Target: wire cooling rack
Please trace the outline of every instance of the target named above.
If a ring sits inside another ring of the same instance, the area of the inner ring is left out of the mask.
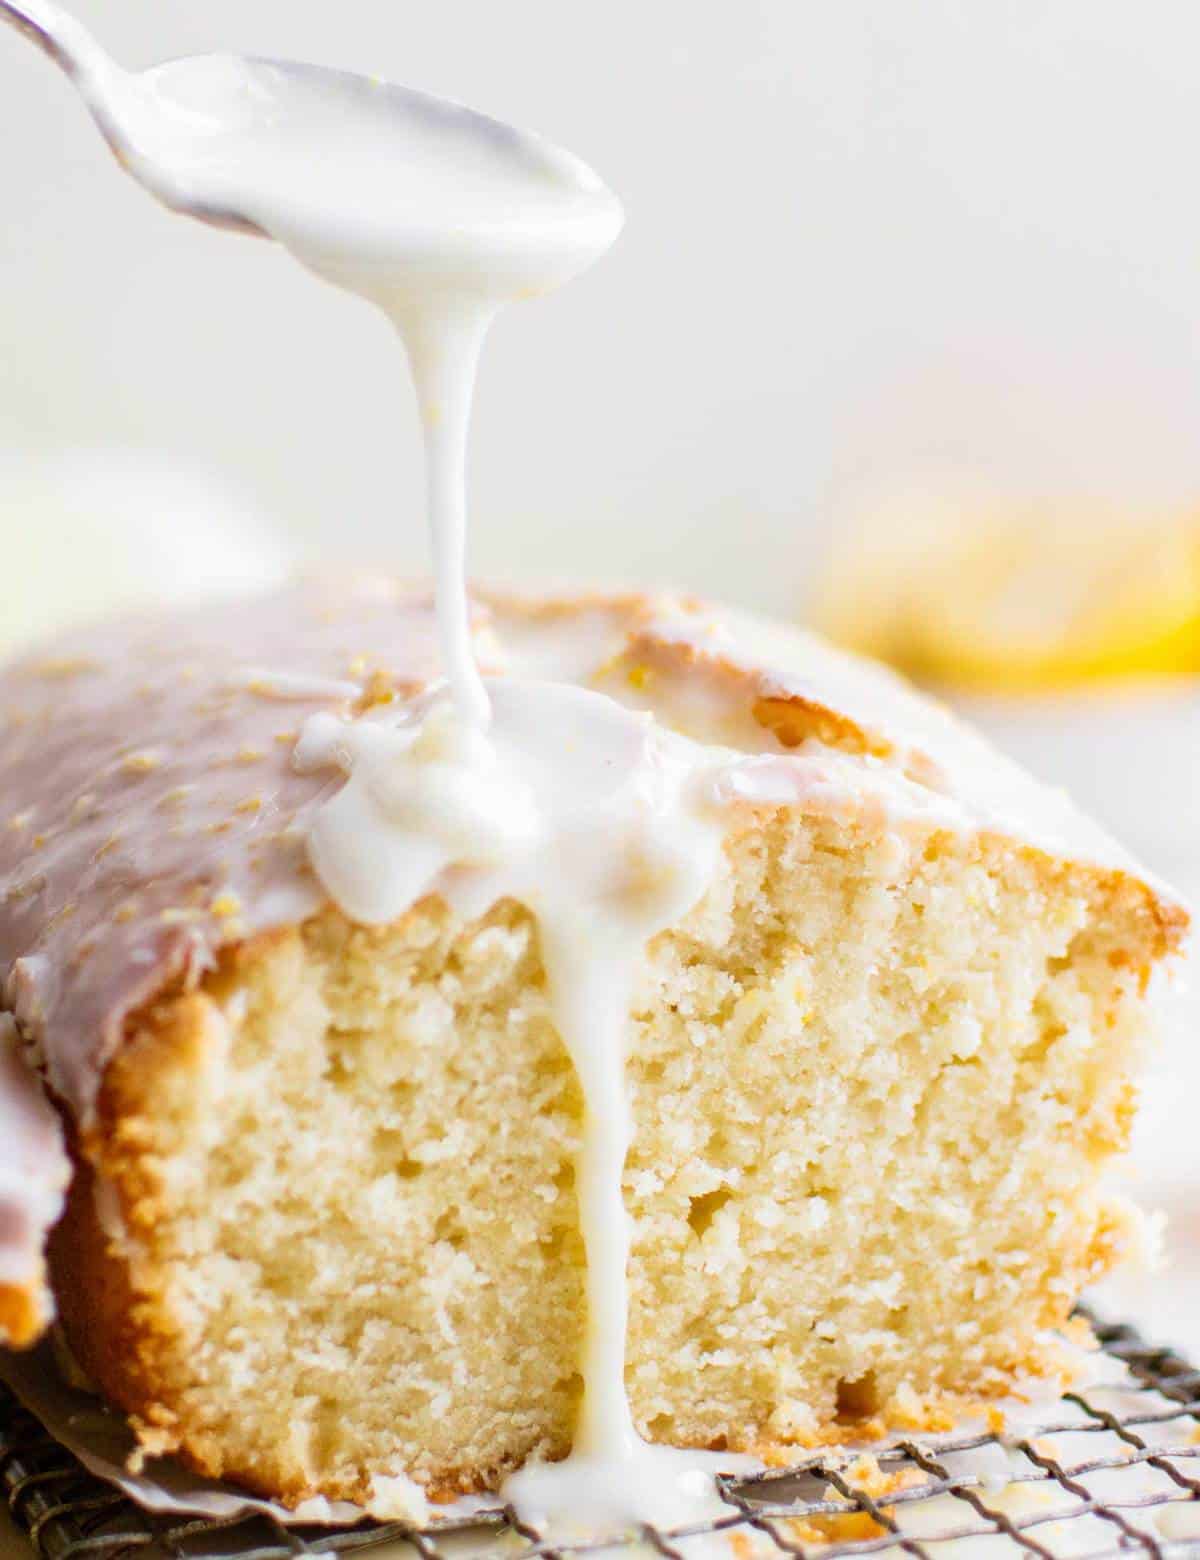
[[[1131,1327],[1093,1322],[1097,1337],[1115,1366],[1085,1390],[1074,1391],[1020,1420],[968,1435],[905,1437],[871,1453],[824,1448],[783,1469],[721,1484],[729,1515],[703,1526],[665,1532],[643,1527],[617,1539],[553,1542],[501,1511],[443,1521],[420,1531],[398,1524],[364,1523],[352,1528],[287,1527],[265,1515],[216,1520],[151,1515],[87,1470],[0,1386],[0,1480],[12,1516],[42,1560],[127,1560],[137,1550],[149,1560],[227,1556],[253,1560],[345,1553],[405,1540],[415,1560],[462,1560],[463,1555],[503,1555],[506,1560],[556,1560],[639,1545],[667,1560],[728,1555],[734,1560],[881,1555],[943,1560],[1009,1554],[1051,1557],[1200,1556],[1200,1372],[1170,1350],[1148,1346]]]

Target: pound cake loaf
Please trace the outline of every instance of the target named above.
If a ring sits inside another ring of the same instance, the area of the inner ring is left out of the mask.
[[[57,1311],[71,1354],[133,1422],[142,1447],[294,1503],[316,1494],[370,1502],[403,1475],[436,1496],[487,1488],[530,1456],[562,1457],[571,1445],[587,1316],[575,1160],[583,1128],[581,1088],[551,1018],[535,916],[514,897],[467,915],[433,892],[389,925],[358,925],[330,901],[309,863],[308,828],[342,777],[293,762],[300,727],[321,711],[350,720],[416,697],[439,673],[432,605],[425,591],[375,578],[299,584],[260,602],[136,620],[74,636],[0,673],[0,972],[13,1033],[0,1226],[0,1327],[23,1344]],[[685,600],[626,596],[529,600],[478,596],[475,649],[487,675],[551,678],[588,686],[727,756],[735,780],[718,865],[702,899],[645,947],[629,1016],[627,1074],[635,1127],[622,1190],[633,1228],[625,1382],[637,1427],[653,1442],[761,1451],[865,1427],[940,1425],[954,1408],[1059,1367],[1054,1329],[1136,1234],[1137,1215],[1104,1192],[1103,1171],[1127,1141],[1159,964],[1181,944],[1186,913],[1071,808],[886,672],[804,635]],[[58,1210],[65,1173],[38,1089],[61,1119],[73,1173],[43,1275],[40,1237]]]

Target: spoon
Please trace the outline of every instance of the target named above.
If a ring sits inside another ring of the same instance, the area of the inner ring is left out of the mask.
[[[312,272],[383,309],[404,339],[423,421],[439,626],[447,674],[461,713],[480,729],[489,723],[489,700],[474,659],[465,578],[465,448],[477,359],[492,317],[505,304],[554,289],[595,262],[615,240],[624,219],[620,202],[580,159],[542,139],[446,100],[371,78],[294,62],[220,54],[177,59],[137,73],[124,70],[53,0],[0,0],[0,16],[33,40],[68,74],[121,165],[167,207],[215,225],[274,238]]]
[[[49,0],[0,0],[0,18],[44,51],[61,68],[75,86],[97,126],[120,164],[169,208],[218,226],[265,237],[261,228],[244,215],[198,202],[184,202],[168,184],[154,176],[154,166],[142,154],[135,138],[130,109],[140,81],[155,72],[127,73],[108,55],[78,21]]]
[[[290,61],[225,54],[191,56],[132,72],[120,66],[79,22],[51,0],[0,0],[0,18],[40,47],[70,78],[121,166],[168,208],[219,227],[276,238],[301,251],[318,230],[322,241],[335,225],[360,256],[401,232],[444,270],[444,235],[420,220],[435,178],[439,208],[454,203],[454,226],[465,242],[484,236],[503,272],[506,246],[498,235],[515,194],[521,199],[525,238],[542,251],[561,249],[566,263],[539,277],[538,292],[569,278],[606,249],[620,224],[620,205],[584,162],[541,138],[445,99],[366,76]]]

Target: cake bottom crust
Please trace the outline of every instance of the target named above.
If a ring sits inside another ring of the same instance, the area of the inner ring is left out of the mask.
[[[138,1444],[129,1471],[140,1472],[146,1460],[171,1455],[201,1477],[219,1479],[292,1509],[314,1498],[353,1502],[383,1519],[409,1514],[381,1502],[373,1475],[311,1481],[264,1469],[264,1462],[252,1449],[239,1456],[228,1445],[214,1446],[202,1420],[190,1422],[186,1412],[155,1395],[154,1316],[144,1300],[134,1308],[124,1264],[113,1259],[110,1245],[92,1206],[92,1174],[85,1161],[78,1161],[77,1188],[52,1239],[61,1325],[69,1355],[83,1379],[127,1413]],[[986,1381],[963,1391],[936,1387],[922,1394],[909,1393],[859,1412],[850,1393],[844,1395],[838,1414],[784,1440],[742,1435],[736,1427],[707,1440],[673,1441],[669,1444],[700,1450],[749,1453],[769,1468],[787,1468],[803,1452],[826,1446],[850,1446],[879,1442],[895,1434],[947,1434],[967,1420],[982,1420],[993,1434],[1004,1431],[1003,1401],[1056,1385],[1066,1391],[1078,1376],[1083,1356],[1097,1347],[1089,1322],[1073,1315],[1004,1369],[989,1368]],[[491,1494],[524,1459],[512,1459],[489,1466],[447,1466],[424,1485],[424,1495],[433,1504],[453,1502],[458,1496]],[[1097,1275],[1110,1270],[1120,1249],[1105,1232],[1090,1260]],[[560,1438],[541,1453],[552,1462],[567,1456],[570,1442]],[[1114,1224],[1126,1234],[1123,1217]]]

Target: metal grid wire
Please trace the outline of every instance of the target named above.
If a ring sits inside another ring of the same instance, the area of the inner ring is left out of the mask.
[[[416,1560],[461,1560],[462,1555],[503,1555],[505,1560],[560,1560],[638,1544],[668,1560],[714,1555],[713,1535],[728,1536],[715,1550],[736,1560],[882,1555],[944,1560],[964,1554],[1018,1553],[1037,1557],[1200,1556],[1200,1372],[1170,1350],[1151,1347],[1131,1327],[1093,1323],[1105,1351],[1128,1367],[1132,1380],[1068,1393],[1027,1428],[892,1441],[866,1461],[830,1448],[805,1455],[795,1466],[721,1484],[729,1515],[707,1525],[664,1532],[644,1527],[618,1539],[550,1542],[503,1511],[442,1521],[419,1532],[401,1524],[364,1523],[354,1528],[286,1527],[265,1515],[222,1520],[153,1516],[90,1473],[0,1386],[0,1478],[11,1514],[43,1560],[126,1560],[138,1550],[148,1559],[197,1560],[201,1556],[236,1556],[243,1560],[285,1560],[289,1556],[346,1553],[406,1539]]]

